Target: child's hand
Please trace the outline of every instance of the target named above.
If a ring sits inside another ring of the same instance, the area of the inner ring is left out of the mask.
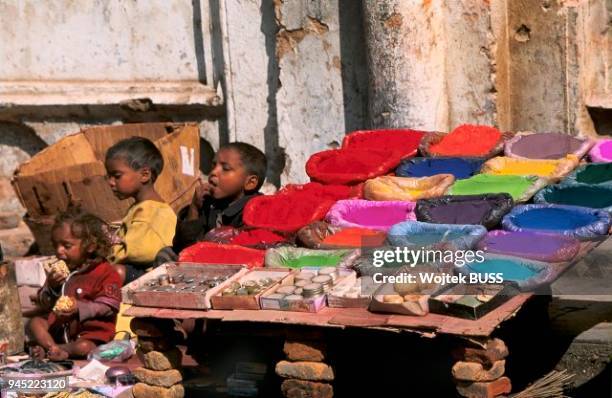
[[[192,202],[192,205],[196,206],[199,210],[203,206],[204,198],[210,194],[210,184],[206,181],[199,177],[196,187],[194,195]]]
[[[63,274],[57,271],[54,271],[49,274],[47,278],[47,282],[48,286],[55,289],[62,285],[65,281],[67,277]]]
[[[195,192],[190,205],[188,218],[191,220],[197,219],[199,216],[199,210],[202,208],[204,200],[206,196],[210,195],[210,184],[199,177],[196,185]]]

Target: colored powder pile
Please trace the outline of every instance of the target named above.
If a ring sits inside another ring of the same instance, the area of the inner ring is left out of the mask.
[[[612,206],[612,188],[608,188],[603,186],[590,186],[586,185],[582,186],[577,185],[564,187],[555,186],[545,190],[543,195],[544,199],[547,203],[581,206],[586,207],[601,209]]]
[[[599,184],[603,183],[612,182],[612,163],[595,163],[586,165],[586,166],[576,174],[576,181],[580,183],[591,184]],[[612,148],[612,140],[610,143]]]
[[[358,174],[356,175],[368,174],[378,169],[380,164],[387,160],[388,154],[380,152],[372,152],[364,150],[354,150],[337,150],[330,153],[330,156],[326,156],[319,161],[317,165],[318,172],[322,174],[326,173],[339,174]]]
[[[495,204],[484,199],[479,201],[475,200],[473,201],[449,202],[433,207],[429,210],[432,220],[439,223],[456,224],[480,224],[490,213]]]
[[[584,140],[579,139],[565,134],[557,133],[537,133],[522,136],[510,146],[510,150],[514,155],[531,159],[559,159],[576,152],[582,147]]]
[[[417,150],[424,133],[420,131],[412,130],[373,130],[371,131],[357,132],[346,136],[343,142],[343,149],[376,149],[394,153],[394,156],[400,157],[411,156],[415,154]]]
[[[200,242],[185,249],[179,254],[179,262],[191,262],[209,264],[246,264],[249,268],[256,267],[262,267],[264,262],[265,251],[252,249],[234,245],[226,245],[207,242]]]
[[[455,158],[418,158],[405,162],[399,166],[395,173],[399,176],[410,177],[426,177],[441,174],[451,174],[457,179],[461,179],[468,178],[477,173],[483,164],[482,160]]]
[[[599,148],[600,148],[600,152],[603,158],[609,159],[612,160],[612,139],[601,144]]]
[[[479,174],[467,179],[456,181],[450,190],[450,195],[473,195],[491,193],[509,193],[515,201],[520,198],[535,182],[535,178],[527,176]]]
[[[536,175],[544,177],[548,177],[553,175],[559,166],[559,162],[555,160],[523,160],[504,157],[496,158],[497,162],[487,173],[501,175]]]
[[[478,248],[487,252],[512,255],[527,258],[554,261],[565,261],[571,259],[577,252],[579,248],[579,244],[576,240],[560,235],[549,235],[530,232],[515,232],[493,231],[485,236],[478,244]]]
[[[315,195],[305,194],[288,194],[254,198],[245,206],[244,218],[245,224],[252,226],[270,228],[285,231],[289,231],[296,230],[314,221],[323,219],[325,215],[334,202],[330,200],[323,200]]]
[[[418,247],[431,245],[442,242],[446,242],[454,240],[465,235],[457,231],[443,230],[438,231],[413,231],[413,233],[408,236],[404,236],[406,240],[406,246],[413,246]]]
[[[341,255],[330,255],[308,255],[291,258],[286,258],[283,260],[283,264],[288,267],[293,268],[299,268],[312,266],[314,267],[337,266],[342,259]]]
[[[355,186],[339,185],[326,185],[314,182],[301,185],[295,184],[289,184],[280,190],[278,194],[290,193],[303,194],[307,194],[315,196],[322,200],[328,199],[335,201],[359,196],[359,187]]]
[[[386,234],[382,232],[361,228],[344,228],[344,229],[323,239],[323,243],[327,245],[335,245],[341,247],[373,247],[382,246],[386,238]]]
[[[540,271],[529,267],[525,264],[515,260],[505,259],[486,259],[483,263],[474,262],[469,264],[468,267],[471,271],[479,274],[494,273],[499,273],[503,274],[503,279],[510,281],[525,281],[537,275]]]
[[[514,216],[512,220],[517,227],[527,229],[554,230],[571,230],[583,227],[591,224],[598,220],[594,214],[589,214],[581,212],[575,212],[567,209],[551,208],[538,208],[528,210]]]
[[[341,149],[339,150],[330,150],[317,153],[311,156],[306,164],[306,171],[313,181],[317,181],[326,184],[334,184],[347,185],[356,184],[377,176],[383,175],[395,168],[400,160],[392,156],[388,152],[371,149],[366,150],[356,149]]]
[[[489,153],[499,142],[501,138],[501,132],[494,127],[475,125],[463,125],[456,128],[451,132],[443,137],[439,142],[430,146],[429,151],[433,154],[445,156],[483,156]]]
[[[255,229],[241,232],[231,240],[232,245],[233,244],[245,246],[252,246],[260,244],[265,244],[263,245],[279,243],[285,241],[285,239],[283,236],[276,234],[271,231],[263,229]]]
[[[388,206],[365,206],[352,208],[344,216],[345,220],[351,223],[364,226],[364,227],[375,226],[390,226],[406,220],[409,212],[406,206],[390,205]]]

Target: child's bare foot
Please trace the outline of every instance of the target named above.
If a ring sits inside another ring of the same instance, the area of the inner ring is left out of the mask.
[[[47,352],[47,356],[50,360],[55,361],[60,361],[68,359],[69,355],[70,354],[66,351],[57,346],[51,346]]]
[[[34,359],[41,360],[45,358],[46,354],[46,353],[43,347],[38,345],[36,345],[31,347],[31,354]]]

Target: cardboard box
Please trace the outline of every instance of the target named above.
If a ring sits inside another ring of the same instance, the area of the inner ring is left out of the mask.
[[[34,256],[32,257],[28,257],[15,260],[16,281],[18,286],[22,286],[24,285],[38,287],[42,287],[46,280],[46,274],[43,263],[56,258],[52,256]]]
[[[193,124],[145,123],[110,126],[99,126],[85,129],[75,134],[63,138],[53,145],[40,152],[19,167],[16,171],[12,182],[17,195],[29,215],[26,220],[44,253],[49,253],[49,232],[53,216],[66,209],[70,201],[78,203],[87,211],[95,214],[107,222],[116,222],[123,219],[133,200],[121,201],[114,196],[107,182],[104,161],[106,150],[120,140],[134,136],[146,137],[153,141],[160,150],[164,158],[164,168],[154,186],[164,200],[176,211],[188,204],[192,198],[199,169],[199,127]]]

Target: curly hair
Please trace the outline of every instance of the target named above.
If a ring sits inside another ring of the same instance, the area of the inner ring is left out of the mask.
[[[67,210],[61,213],[56,217],[52,230],[61,227],[62,223],[70,226],[71,232],[75,237],[82,240],[84,246],[93,244],[97,247],[92,255],[93,258],[104,259],[109,255],[111,246],[110,235],[106,223],[98,217],[90,213],[85,212],[79,206],[69,206]]]

